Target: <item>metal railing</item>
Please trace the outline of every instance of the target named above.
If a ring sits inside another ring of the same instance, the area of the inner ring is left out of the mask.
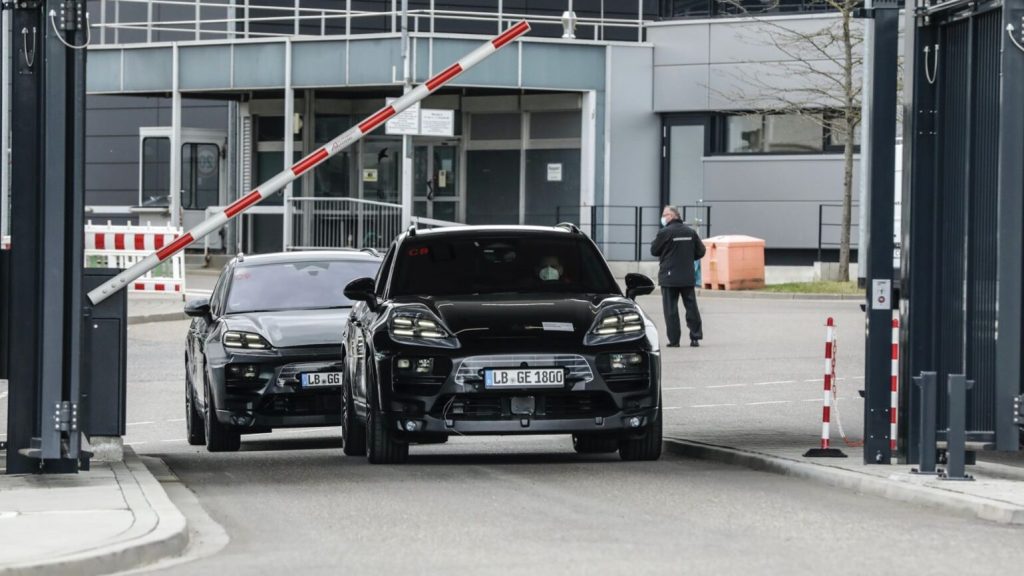
[[[292,197],[292,238],[288,248],[296,250],[339,248],[371,248],[386,251],[394,238],[402,232],[402,205],[350,198]]]
[[[174,41],[231,40],[280,37],[327,36],[350,36],[354,34],[399,33],[402,14],[397,1],[382,2],[382,10],[351,10],[352,0],[297,0],[288,3],[265,0],[99,0],[99,14],[91,18],[93,45],[130,44]],[[427,9],[408,10],[409,28],[413,33],[453,33],[492,34],[521,19],[528,19],[533,27],[535,36],[560,37],[564,34],[561,16],[532,14],[504,10],[503,1],[498,0],[494,11],[438,10],[432,0]],[[643,40],[646,22],[642,2],[637,2],[636,18],[606,18],[602,9],[598,17],[577,17],[575,31],[577,38],[600,41],[609,38]],[[571,9],[572,1],[551,2],[556,8]],[[325,8],[326,4],[340,8]]]
[[[655,259],[649,253],[648,248],[660,228],[660,219],[663,206],[599,205],[586,207],[574,206],[558,206],[554,223],[569,222],[576,224],[595,241],[608,260],[621,261],[638,261]],[[710,236],[711,224],[711,206],[706,204],[677,206],[684,222],[696,229],[703,239]]]
[[[818,205],[818,228],[817,261],[823,263],[823,255],[826,250],[835,252],[836,261],[839,261],[840,242],[842,230],[842,204],[827,204]],[[853,203],[851,207],[851,217],[850,250],[858,249],[858,236],[857,231],[860,225],[857,221],[859,213],[857,203]]]

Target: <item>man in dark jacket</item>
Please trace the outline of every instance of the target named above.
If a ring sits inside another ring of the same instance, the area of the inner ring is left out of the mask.
[[[697,347],[702,337],[702,323],[695,296],[695,261],[700,260],[705,254],[705,247],[696,231],[682,222],[679,212],[675,207],[667,206],[663,209],[661,222],[662,226],[651,245],[651,254],[660,259],[659,282],[662,292],[664,313],[667,325],[668,347],[678,347],[681,336],[681,328],[678,307],[678,301],[681,297],[685,308],[685,319],[690,335],[690,346]]]

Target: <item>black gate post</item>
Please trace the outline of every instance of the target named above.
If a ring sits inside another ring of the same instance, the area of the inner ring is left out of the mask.
[[[1002,70],[999,148],[998,235],[999,239],[998,286],[998,337],[996,341],[995,395],[994,404],[996,449],[1006,451],[1018,450],[1020,440],[1018,428],[1015,422],[1014,398],[1023,393],[1021,349],[1022,343],[1022,289],[1024,285],[1021,269],[1024,258],[1024,235],[1021,228],[1021,219],[1024,214],[1024,170],[1021,166],[1021,160],[1024,156],[1024,51],[1018,47],[1024,45],[1024,0],[1004,0],[1002,28],[1008,32],[1002,35]],[[1013,25],[1012,37],[1008,28]]]
[[[895,153],[897,92],[899,4],[893,0],[875,0],[873,32],[874,68],[872,72],[871,143],[870,194],[871,215],[869,231],[869,245],[867,306],[868,326],[865,375],[864,462],[868,464],[888,463],[890,459],[889,431],[891,348],[892,291],[893,271],[892,267]]]

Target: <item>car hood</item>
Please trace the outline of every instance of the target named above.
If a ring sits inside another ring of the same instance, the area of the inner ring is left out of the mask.
[[[633,304],[620,296],[604,295],[559,295],[517,295],[513,296],[489,295],[458,297],[423,297],[396,302],[396,304],[421,304],[430,309],[459,339],[463,344],[477,340],[542,338],[548,341],[567,339],[580,342],[593,323],[596,314],[602,306],[615,302]]]
[[[234,314],[224,317],[225,329],[257,333],[263,337],[275,348],[306,346],[340,345],[342,341],[342,331],[350,311],[349,307],[334,309],[260,312]]]

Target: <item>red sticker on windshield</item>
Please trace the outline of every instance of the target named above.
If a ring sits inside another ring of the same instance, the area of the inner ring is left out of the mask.
[[[429,254],[429,248],[425,247],[415,248],[409,250],[408,255],[411,257],[419,256],[423,256]]]

